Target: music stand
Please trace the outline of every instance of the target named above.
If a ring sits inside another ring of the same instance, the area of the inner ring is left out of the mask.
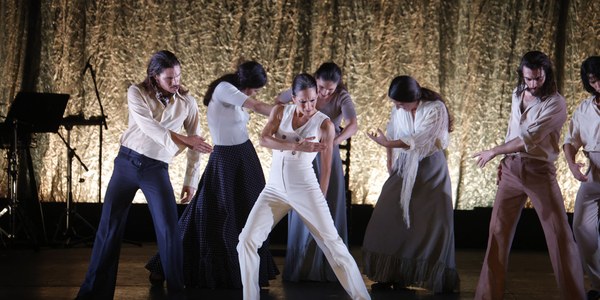
[[[0,233],[5,234],[10,239],[15,239],[22,227],[27,237],[32,239],[37,249],[37,239],[32,229],[33,227],[31,221],[26,215],[20,205],[20,200],[17,187],[18,183],[18,171],[19,167],[18,156],[18,146],[20,142],[27,153],[27,157],[29,166],[28,170],[32,173],[31,160],[30,158],[28,141],[30,133],[57,132],[69,98],[69,94],[19,92],[10,107],[5,123],[12,135],[9,150],[8,174],[9,182],[9,197],[8,214],[10,218],[9,232],[2,230]],[[45,233],[43,214],[41,214],[41,225]],[[33,193],[34,197],[37,197],[37,188]],[[38,204],[41,212],[41,206],[38,200]],[[33,174],[30,174],[31,178],[33,178]],[[18,224],[19,220],[22,224]]]
[[[13,123],[13,120],[17,120],[22,129],[27,130],[31,133],[57,132],[62,120],[68,99],[71,95],[65,94],[43,93],[19,92],[11,105],[10,109],[7,116],[6,121],[9,124]]]

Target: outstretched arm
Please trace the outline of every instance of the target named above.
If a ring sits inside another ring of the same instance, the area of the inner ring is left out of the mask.
[[[252,98],[249,98],[243,103],[243,107],[246,108],[250,109],[255,112],[261,114],[265,116],[269,116],[271,111],[273,107],[273,105],[268,104]]]
[[[381,129],[377,129],[377,132],[368,132],[366,133],[369,138],[374,141],[380,145],[390,149],[393,148],[402,148],[407,149],[411,147],[405,143],[401,140],[389,140],[385,135]]]
[[[196,135],[192,135],[188,136],[177,133],[170,131],[171,138],[176,144],[184,146],[192,150],[197,151],[203,153],[208,153],[212,152],[212,147],[210,144],[206,143],[204,138],[200,136]]]
[[[497,146],[490,149],[477,152],[471,157],[477,158],[477,165],[482,168],[491,160],[496,156],[502,154],[507,154],[512,153],[521,152],[525,151],[525,142],[519,137],[517,137],[512,140],[506,143]]]

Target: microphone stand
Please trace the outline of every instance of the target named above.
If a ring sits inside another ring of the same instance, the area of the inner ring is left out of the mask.
[[[101,116],[100,115],[101,123],[99,130],[99,167],[98,174],[99,172],[98,187],[98,203],[101,203],[101,195],[102,161],[102,153],[103,131],[103,127],[108,131],[107,123],[106,121],[107,117],[104,113],[103,106],[100,97],[96,79],[96,73],[92,65],[90,64],[88,59],[84,73],[89,67],[94,86],[95,94],[99,104]],[[131,241],[123,238],[123,242],[129,243],[140,247],[143,245],[140,243],[135,241]]]
[[[74,206],[72,188],[72,166],[73,156],[77,159],[86,172],[88,170],[87,166],[82,161],[75,151],[70,145],[70,132],[73,126],[64,126],[67,130],[67,140],[58,132],[57,133],[66,146],[67,148],[68,159],[67,164],[67,194],[66,209],[58,224],[55,234],[55,241],[59,230],[63,217],[65,221],[65,225],[63,233],[63,237],[65,237],[65,246],[70,246],[87,240],[91,240],[94,236],[92,235],[84,238],[80,238],[79,241],[72,242],[70,238],[79,237],[75,229],[72,225],[72,216],[76,217],[86,225],[95,235],[96,228],[92,225],[75,210]]]
[[[106,121],[107,117],[104,113],[103,106],[100,97],[96,79],[96,74],[94,69],[88,60],[86,68],[89,67],[95,90],[95,94],[99,104],[101,116],[100,115],[101,121],[101,125],[99,128],[99,167],[98,172],[99,176],[98,183],[98,203],[101,203],[101,199],[102,165],[102,159],[103,149],[102,145],[103,141],[103,128],[108,131],[107,123]]]

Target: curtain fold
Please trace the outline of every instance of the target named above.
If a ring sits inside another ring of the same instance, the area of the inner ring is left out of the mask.
[[[241,60],[252,59],[261,62],[268,71],[269,82],[256,98],[271,103],[277,94],[289,86],[294,75],[300,72],[314,72],[321,63],[332,60],[343,68],[345,83],[355,102],[360,129],[352,140],[350,185],[354,203],[365,204],[374,203],[387,176],[385,168],[385,151],[367,138],[364,132],[386,126],[391,105],[386,95],[390,80],[397,75],[406,74],[414,77],[424,86],[440,92],[446,99],[455,121],[450,146],[447,152],[456,209],[465,209],[492,205],[496,189],[495,183],[497,158],[484,169],[477,168],[471,156],[476,151],[494,146],[504,140],[510,107],[510,95],[516,84],[516,69],[520,58],[525,52],[536,49],[546,53],[554,60],[559,52],[564,54],[558,67],[563,70],[561,92],[567,99],[570,113],[586,95],[580,83],[579,65],[587,56],[598,55],[600,36],[600,2],[588,0],[513,0],[503,1],[461,0],[343,1],[260,0],[224,1],[103,0],[99,1],[42,1],[39,20],[30,20],[30,7],[20,1],[3,1],[0,5],[0,38],[4,45],[0,49],[0,65],[6,78],[0,82],[0,115],[5,116],[14,97],[23,87],[28,28],[31,22],[40,22],[39,71],[34,85],[37,92],[70,93],[66,115],[99,116],[100,110],[90,72],[82,72],[88,57],[95,73],[100,96],[108,122],[108,130],[103,131],[103,156],[99,157],[99,126],[75,126],[69,133],[62,127],[58,133],[71,136],[71,145],[89,169],[87,173],[77,161],[73,161],[73,193],[76,202],[94,202],[103,195],[112,171],[112,161],[118,149],[120,136],[127,125],[126,90],[129,85],[143,80],[147,61],[152,53],[161,49],[171,50],[182,60],[182,80],[198,101],[204,134],[208,136],[204,107],[200,101],[209,83],[222,74],[232,71]],[[31,149],[40,196],[43,201],[66,201],[66,148],[57,134],[37,134]],[[557,163],[559,180],[568,210],[572,211],[578,183],[572,178],[562,155]],[[175,191],[181,189],[186,157],[176,157],[170,169]],[[253,113],[250,125],[251,140],[256,141],[267,119]],[[270,150],[256,146],[267,175],[271,163]],[[7,177],[4,171],[0,176],[0,195],[7,194]],[[556,24],[566,8],[563,32]],[[102,178],[97,177],[101,162]],[[139,194],[135,201],[145,201]],[[4,159],[0,164],[5,169],[6,163]]]

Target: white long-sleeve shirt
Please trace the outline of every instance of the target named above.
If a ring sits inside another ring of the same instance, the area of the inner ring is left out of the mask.
[[[166,107],[156,99],[154,93],[150,94],[142,87],[138,85],[130,85],[127,95],[128,102],[129,122],[128,127],[123,134],[120,141],[122,145],[150,158],[170,163],[175,156],[183,151],[186,147],[177,145],[171,138],[170,131],[179,132],[184,128],[188,136],[201,134],[199,124],[197,102],[191,95],[174,94],[170,99]],[[196,186],[199,180],[200,153],[195,151],[187,150],[187,161],[186,174],[184,178],[184,186]]]
[[[595,96],[591,96],[580,103],[580,104],[574,112],[569,124],[568,132],[565,138],[564,144],[570,144],[577,149],[583,147],[583,150],[587,152],[600,152],[600,108],[595,103]]]

